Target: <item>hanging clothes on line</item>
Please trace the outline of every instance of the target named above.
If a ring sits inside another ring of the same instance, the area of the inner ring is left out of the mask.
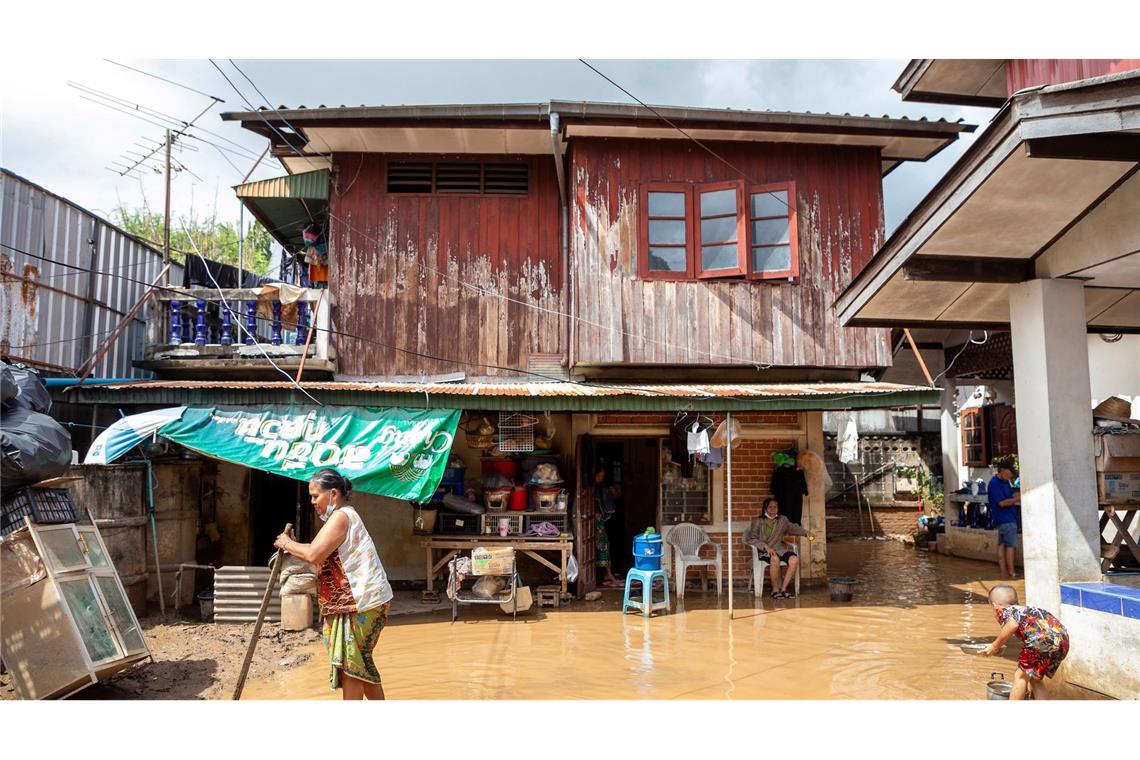
[[[771,489],[780,506],[780,511],[791,523],[800,524],[803,511],[803,497],[808,494],[808,487],[804,471],[796,466],[796,451],[792,449],[787,451],[777,452],[773,455],[773,460],[776,465],[771,476]]]
[[[687,449],[689,454],[701,456],[708,453],[710,447],[707,429],[701,429],[699,421],[693,423],[687,433]]]
[[[844,464],[848,464],[858,459],[858,433],[854,415],[849,415],[845,420],[841,420],[837,434],[837,449],[839,461]]]

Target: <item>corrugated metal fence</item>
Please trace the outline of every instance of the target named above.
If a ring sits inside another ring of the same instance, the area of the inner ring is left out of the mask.
[[[0,172],[0,337],[0,354],[54,372],[75,373],[111,333],[162,269],[161,253],[84,209],[6,170]],[[143,355],[144,323],[140,311],[92,373],[101,377],[151,377],[151,373],[133,368],[131,359]],[[171,282],[182,283],[181,266],[171,269]]]

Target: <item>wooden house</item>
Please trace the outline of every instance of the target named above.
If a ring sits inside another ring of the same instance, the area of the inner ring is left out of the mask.
[[[289,176],[238,186],[237,195],[290,252],[307,250],[302,231],[320,229],[327,239],[328,288],[309,298],[318,316],[297,318],[298,329],[266,352],[310,356],[300,385],[321,400],[345,405],[460,407],[474,420],[503,412],[550,413],[562,469],[577,506],[572,525],[583,590],[593,586],[594,529],[592,493],[595,467],[605,464],[610,479],[626,477],[625,522],[610,529],[616,547],[647,526],[695,520],[720,544],[743,529],[770,488],[773,452],[793,447],[823,453],[822,410],[911,405],[938,398],[928,388],[860,382],[891,363],[889,330],[839,327],[832,302],[884,241],[882,176],[905,161],[925,161],[974,127],[946,121],[552,101],[533,104],[274,109],[222,115],[265,137]],[[162,346],[178,355],[158,383],[82,391],[92,401],[146,396],[164,403],[306,403],[296,387],[268,368],[257,377],[223,364],[235,351],[251,362],[251,347]],[[704,412],[718,424],[729,410],[741,421],[745,440],[732,472],[732,499],[724,469],[711,470],[680,507],[663,445],[680,412]],[[423,576],[407,513],[377,509],[374,528],[391,542],[380,548],[396,579]],[[827,532],[821,491],[804,500],[802,520],[822,538]],[[804,577],[826,574],[824,541],[816,541]],[[468,479],[478,486],[480,453],[466,450]],[[733,541],[734,572],[747,572],[747,549]],[[151,331],[161,343],[171,333],[160,310]],[[311,324],[319,326],[315,350],[304,341]],[[209,293],[186,296],[206,303]]]

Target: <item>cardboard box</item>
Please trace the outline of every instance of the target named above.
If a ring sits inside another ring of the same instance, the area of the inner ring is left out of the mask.
[[[507,575],[512,571],[514,560],[514,549],[510,547],[489,549],[482,547],[472,549],[472,575]]]
[[[1124,433],[1119,433],[1094,437],[1095,466],[1097,473],[1116,472],[1140,472],[1140,434]]]
[[[1140,502],[1140,472],[1103,472],[1098,474],[1098,498],[1103,503]]]

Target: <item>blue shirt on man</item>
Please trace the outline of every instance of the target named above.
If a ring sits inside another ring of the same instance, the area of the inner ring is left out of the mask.
[[[999,506],[999,502],[1012,498],[1014,495],[1013,486],[998,475],[994,475],[987,487],[989,506],[995,525],[1017,522],[1016,511],[1016,504],[1005,507]]]

